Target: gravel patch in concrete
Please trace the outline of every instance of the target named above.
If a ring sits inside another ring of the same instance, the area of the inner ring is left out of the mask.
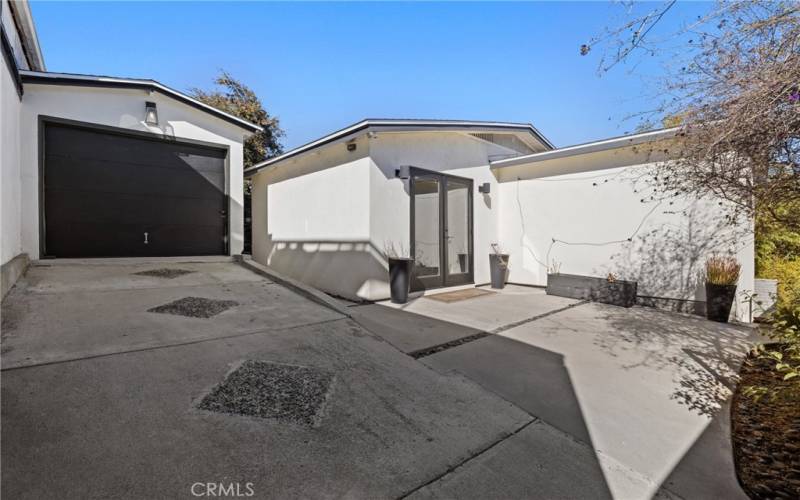
[[[230,300],[219,300],[196,297],[186,297],[169,303],[149,309],[148,312],[170,314],[198,318],[210,318],[232,307],[238,305],[238,302]]]
[[[247,360],[231,373],[199,403],[198,408],[205,410],[229,414],[273,419],[283,422],[289,422],[309,426],[317,425],[333,377],[330,373],[310,367],[278,364],[261,361]]]
[[[143,276],[163,278],[168,279],[172,279],[188,274],[196,272],[188,270],[175,268],[161,268],[157,269],[151,270],[134,273],[132,274]]]

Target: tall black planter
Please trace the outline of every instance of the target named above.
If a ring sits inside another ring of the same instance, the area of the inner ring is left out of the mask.
[[[391,293],[391,302],[399,304],[403,304],[407,302],[408,298],[410,278],[413,260],[408,258],[389,258],[390,289]]]
[[[460,270],[462,273],[466,273],[469,271],[467,257],[468,254],[464,253],[459,253],[457,254],[459,265]]]
[[[497,289],[501,289],[505,287],[507,275],[507,268],[509,260],[509,254],[497,254],[493,253],[489,254],[490,262],[491,287]]]
[[[706,283],[705,287],[706,293],[706,315],[709,320],[727,323],[729,318],[737,287],[736,285],[722,285]]]

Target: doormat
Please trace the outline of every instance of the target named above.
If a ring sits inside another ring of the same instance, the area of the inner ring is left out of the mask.
[[[194,273],[196,271],[191,271],[182,269],[172,268],[161,268],[163,269],[158,269],[139,272],[133,274],[142,276],[155,277],[169,279],[173,279],[183,275]]]
[[[225,300],[219,300],[196,297],[187,297],[156,307],[146,310],[149,312],[178,315],[197,318],[210,318],[230,308],[238,305],[237,301]]]
[[[234,370],[198,404],[198,409],[228,414],[273,419],[308,426],[316,426],[320,420],[323,407],[326,400],[333,377],[331,373],[311,367],[278,364],[263,361],[247,360]]]
[[[449,303],[456,302],[482,296],[495,294],[495,292],[479,288],[471,288],[432,295],[426,295],[425,298],[442,302]]]

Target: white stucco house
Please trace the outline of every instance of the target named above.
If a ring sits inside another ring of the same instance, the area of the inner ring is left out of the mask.
[[[0,0],[2,24],[2,117],[0,138],[2,155],[2,291],[4,295],[31,259],[58,257],[110,257],[241,254],[243,242],[243,141],[260,127],[209,106],[152,80],[69,74],[47,72],[27,1]]]
[[[548,268],[559,267],[562,273],[604,277],[613,272],[618,278],[639,281],[639,303],[690,312],[701,311],[705,299],[701,274],[706,258],[714,253],[735,255],[743,267],[738,291],[753,291],[754,259],[752,220],[732,225],[722,215],[718,200],[681,198],[665,204],[645,201],[635,185],[638,174],[662,159],[660,145],[675,137],[675,129],[626,136],[557,149],[531,124],[464,121],[367,119],[249,168],[244,174],[252,179],[253,259],[329,293],[351,299],[381,300],[388,297],[387,249],[401,249],[415,260],[412,289],[420,290],[489,283],[489,256],[494,243],[510,256],[508,282],[537,286],[546,286]],[[747,304],[737,302],[735,314],[740,320],[750,320]]]

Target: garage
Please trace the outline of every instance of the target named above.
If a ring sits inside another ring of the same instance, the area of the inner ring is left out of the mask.
[[[41,131],[42,247],[42,256],[63,258],[219,255],[228,253],[228,197],[226,193],[226,163],[228,148],[197,142],[166,139],[158,135],[115,128],[44,120]]]

